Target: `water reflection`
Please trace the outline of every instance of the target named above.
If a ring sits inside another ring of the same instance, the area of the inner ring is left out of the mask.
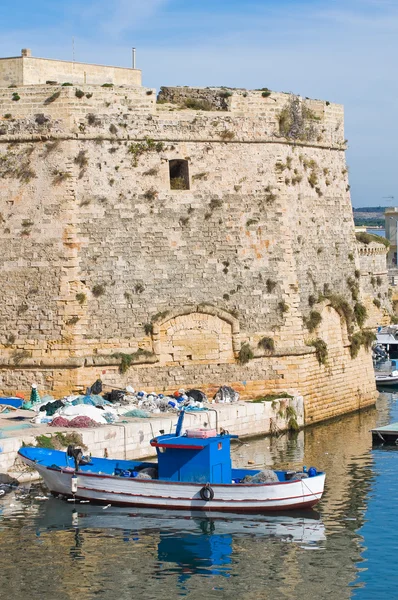
[[[25,598],[46,598],[90,600],[95,597],[107,600],[130,599],[139,596],[142,600],[185,596],[191,599],[222,598],[239,595],[247,599],[289,598],[300,599],[315,597],[320,599],[379,598],[395,597],[391,591],[395,581],[393,560],[395,544],[392,525],[396,516],[393,498],[398,497],[394,479],[397,453],[384,450],[372,451],[370,428],[398,419],[395,399],[388,394],[380,396],[377,408],[311,427],[297,436],[251,440],[233,448],[233,462],[238,467],[244,467],[251,461],[260,466],[277,467],[298,467],[314,465],[327,471],[326,492],[317,512],[252,517],[174,513],[153,514],[140,510],[95,507],[88,504],[73,505],[53,499],[41,500],[42,492],[34,490],[32,494],[12,494],[0,500],[0,536],[3,551],[0,555],[0,590],[10,600]]]

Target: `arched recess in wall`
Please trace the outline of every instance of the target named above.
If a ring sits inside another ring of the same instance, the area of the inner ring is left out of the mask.
[[[224,363],[233,362],[240,348],[239,321],[229,313],[210,305],[202,305],[195,306],[189,306],[168,311],[162,318],[153,322],[153,349],[161,364],[189,364]]]
[[[331,305],[329,301],[326,301],[313,308],[319,311],[322,317],[322,321],[318,327],[316,333],[324,340],[328,347],[329,352],[334,349],[342,352],[343,348],[349,344],[347,325],[345,320]]]

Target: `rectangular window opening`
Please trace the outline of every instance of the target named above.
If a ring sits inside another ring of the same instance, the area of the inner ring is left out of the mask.
[[[189,181],[189,168],[187,160],[178,159],[174,159],[169,161],[170,187],[171,190],[190,190]]]

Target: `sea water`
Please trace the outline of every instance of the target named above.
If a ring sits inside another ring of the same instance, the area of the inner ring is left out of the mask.
[[[233,464],[244,468],[251,460],[257,467],[298,468],[315,466],[327,472],[327,482],[324,497],[315,510],[299,513],[258,517],[226,516],[220,519],[211,515],[124,510],[69,503],[48,497],[45,488],[36,485],[30,490],[21,489],[0,499],[0,597],[10,600],[37,599],[79,600],[170,599],[181,597],[192,599],[214,598],[275,599],[389,599],[397,597],[396,539],[395,528],[398,518],[398,449],[372,448],[370,428],[398,420],[398,395],[380,394],[377,407],[308,428],[299,434],[245,441],[232,447]]]

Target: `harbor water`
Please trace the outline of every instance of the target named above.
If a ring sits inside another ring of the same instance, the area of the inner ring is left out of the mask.
[[[241,597],[246,599],[375,599],[381,600],[397,597],[395,558],[398,544],[394,527],[398,519],[398,450],[391,448],[372,449],[370,428],[398,420],[398,394],[382,393],[375,408],[312,427],[296,435],[251,440],[233,446],[233,461],[236,466],[246,466],[250,460],[257,466],[298,468],[315,465],[327,472],[326,493],[316,510],[257,517],[227,516],[220,519],[213,515],[174,513],[154,513],[70,503],[49,497],[40,485],[18,490],[0,498],[0,597],[9,600],[37,599],[78,600],[171,599],[180,597],[192,599]]]

